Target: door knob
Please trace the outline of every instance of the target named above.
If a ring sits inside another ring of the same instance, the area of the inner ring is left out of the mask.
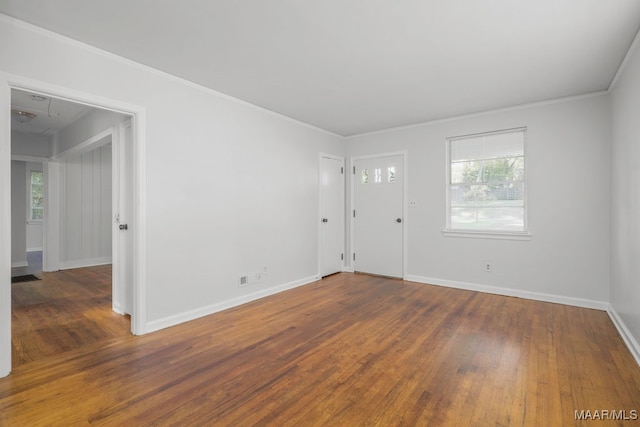
[[[397,218],[396,221],[397,223],[401,223],[402,221],[402,219],[401,218]]]
[[[126,224],[121,224],[120,226],[119,224],[119,229],[122,230],[128,230],[128,225]]]
[[[327,218],[323,218],[322,221],[323,223],[327,223],[328,221],[328,219]]]

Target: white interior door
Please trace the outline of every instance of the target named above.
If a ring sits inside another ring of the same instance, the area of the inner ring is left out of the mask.
[[[130,227],[133,218],[132,165],[133,154],[131,120],[121,124],[117,130],[118,137],[114,141],[114,175],[115,179],[113,207],[114,213],[113,246],[113,310],[119,313],[133,314],[133,237]]]
[[[320,160],[320,246],[320,271],[322,277],[342,271],[344,260],[344,160],[322,156]]]
[[[354,161],[355,170],[354,183],[354,271],[393,277],[403,277],[404,193],[404,155],[391,155],[377,158],[358,159]]]

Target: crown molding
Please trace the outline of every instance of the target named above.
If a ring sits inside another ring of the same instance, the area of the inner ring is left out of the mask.
[[[430,126],[443,123],[465,119],[469,119],[493,114],[538,107],[560,103],[569,102],[601,96],[608,94],[609,90],[600,91],[577,95],[555,98],[547,100],[520,104],[508,107],[492,109],[471,113],[447,117],[406,125],[362,133],[346,136],[345,140],[366,136],[370,136],[374,135],[411,129],[425,126]]]
[[[631,57],[636,50],[640,42],[640,30],[639,30],[633,40],[622,61],[619,66],[617,71],[612,80],[608,88],[607,92],[610,92],[614,89],[625,70]]]

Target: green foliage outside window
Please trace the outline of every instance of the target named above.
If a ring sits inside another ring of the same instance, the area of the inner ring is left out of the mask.
[[[33,171],[32,170],[31,175],[30,208],[30,220],[42,220],[43,218],[44,203],[43,196],[43,172]]]
[[[524,178],[524,157],[510,157],[493,159],[463,161],[452,164],[452,184],[462,184],[460,188],[464,188],[464,201],[509,200],[519,200],[522,196],[522,185]]]
[[[453,230],[461,230],[513,232],[526,232],[525,189],[525,152],[524,147],[525,127],[509,130],[451,138],[449,142],[449,199],[447,228]]]

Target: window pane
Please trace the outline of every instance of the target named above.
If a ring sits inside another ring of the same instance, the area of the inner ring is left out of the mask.
[[[525,188],[524,129],[449,139],[450,205],[449,227],[453,229],[486,231],[525,231]]]
[[[31,216],[30,214],[32,220],[39,220],[43,219],[43,172],[32,171],[31,174],[30,202],[31,210]]]
[[[507,183],[495,183],[488,185],[474,185],[464,184],[451,186],[451,206],[474,206],[478,205],[489,206],[524,206],[524,183],[520,182],[514,183],[505,182]]]
[[[32,220],[42,220],[43,218],[43,209],[41,208],[35,208],[33,209],[32,210]]]
[[[380,168],[376,168],[374,172],[375,172],[374,181],[376,183],[381,183],[382,181],[382,172]]]
[[[471,160],[456,162],[451,164],[451,183],[485,183],[495,181],[524,181],[524,157],[507,158],[480,160]]]
[[[524,207],[498,207],[478,206],[476,207],[451,207],[451,228],[455,229],[468,230],[517,231],[524,231]]]
[[[362,184],[368,184],[369,180],[368,175],[368,171],[367,169],[363,169],[361,175],[361,180]]]
[[[32,171],[31,174],[31,179],[32,185],[38,184],[42,185],[43,181],[43,174],[42,172]]]
[[[388,182],[391,183],[395,182],[395,175],[396,171],[395,170],[395,166],[391,166],[389,167],[388,168]]]

